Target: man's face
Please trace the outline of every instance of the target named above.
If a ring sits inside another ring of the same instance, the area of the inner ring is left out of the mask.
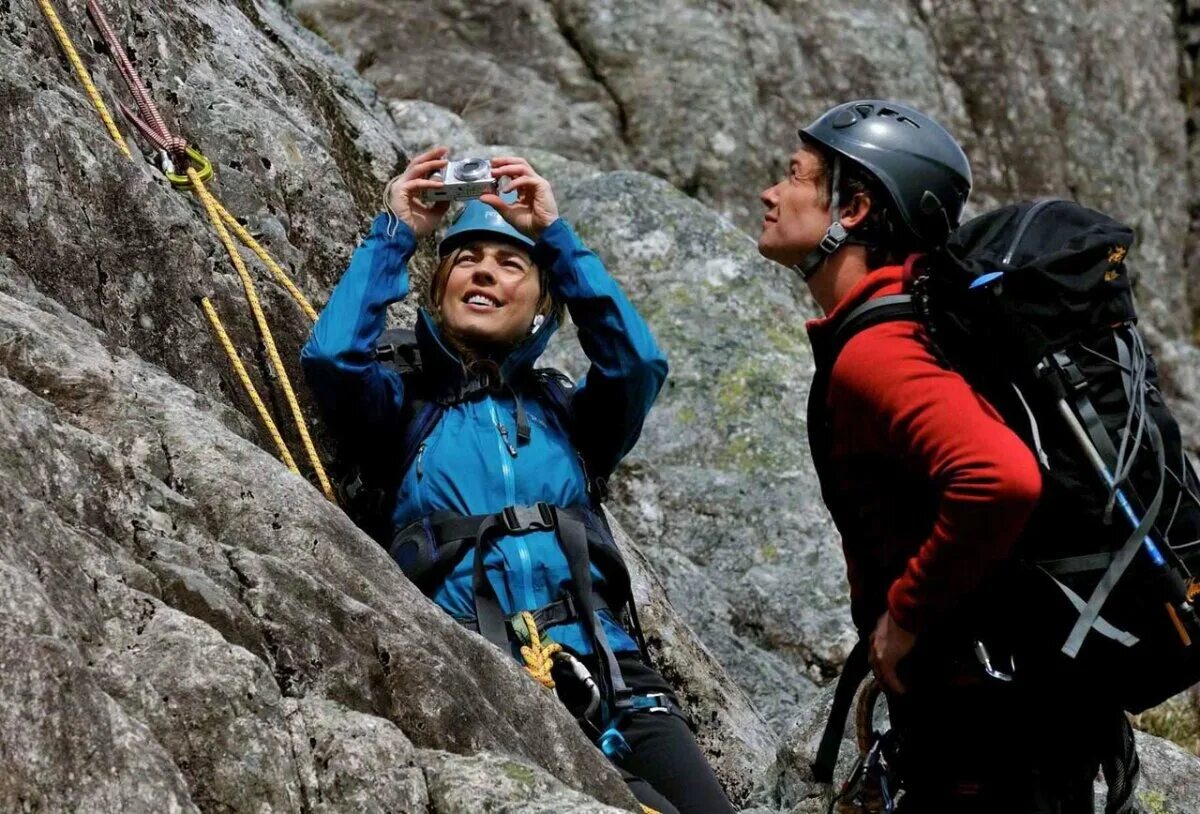
[[[818,153],[810,146],[801,146],[790,158],[787,176],[761,194],[761,201],[767,207],[757,248],[763,256],[787,266],[797,265],[818,245],[831,221],[824,189],[823,164]]]

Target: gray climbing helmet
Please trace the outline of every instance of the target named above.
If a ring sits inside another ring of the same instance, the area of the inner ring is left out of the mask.
[[[832,158],[832,178],[831,225],[822,242],[797,269],[807,278],[822,262],[850,238],[838,220],[838,186],[843,161],[857,164],[876,178],[889,195],[897,215],[919,245],[932,248],[941,245],[959,222],[973,182],[969,162],[960,145],[947,130],[928,116],[906,105],[884,100],[859,100],[839,104],[799,131],[800,138],[824,148]]]

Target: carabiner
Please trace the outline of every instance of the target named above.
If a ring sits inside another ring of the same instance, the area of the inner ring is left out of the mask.
[[[196,170],[201,182],[207,182],[213,175],[213,169],[209,159],[193,147],[187,146],[186,153]],[[163,168],[164,174],[173,186],[179,189],[188,189],[192,188],[192,182],[185,169],[182,175],[174,171],[174,167],[168,165]]]

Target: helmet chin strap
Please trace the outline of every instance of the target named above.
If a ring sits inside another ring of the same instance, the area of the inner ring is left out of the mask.
[[[831,171],[831,196],[830,211],[831,223],[818,245],[799,263],[792,267],[806,282],[817,272],[825,260],[840,249],[848,240],[849,234],[840,222],[839,211],[840,207],[839,194],[841,161],[840,156],[834,153]]]

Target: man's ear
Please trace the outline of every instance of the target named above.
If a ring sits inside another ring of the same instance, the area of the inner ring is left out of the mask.
[[[873,203],[870,192],[862,191],[854,194],[850,201],[841,207],[840,214],[840,221],[843,227],[849,231],[860,225],[866,218],[871,210]]]

